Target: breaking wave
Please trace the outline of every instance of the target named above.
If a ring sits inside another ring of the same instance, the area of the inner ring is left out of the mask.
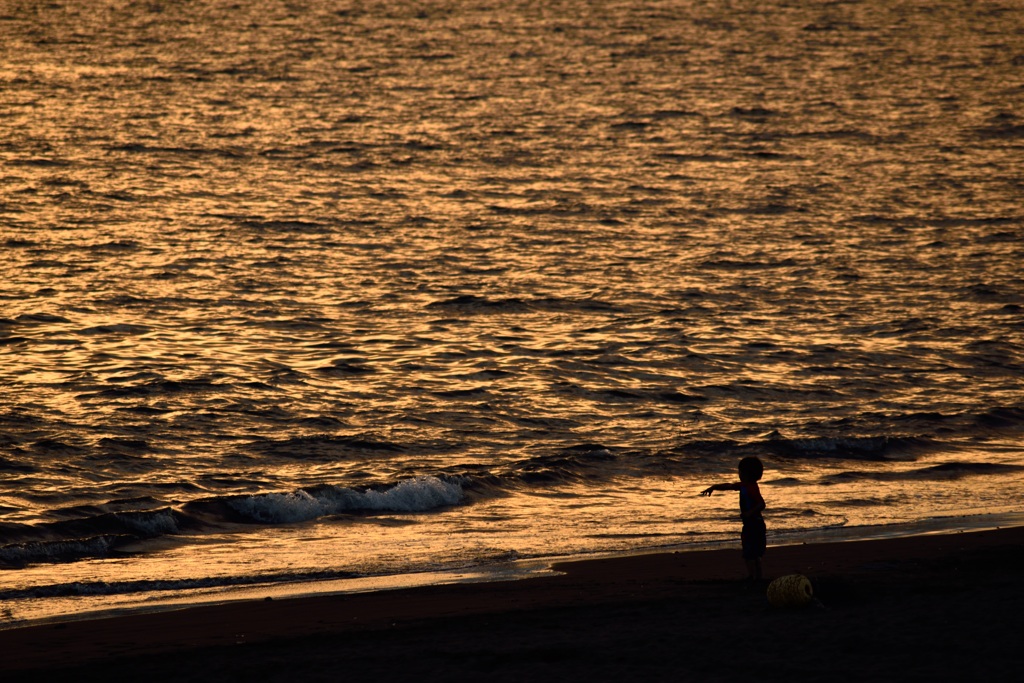
[[[100,514],[79,519],[37,524],[4,524],[0,529],[0,562],[1,567],[22,567],[30,564],[70,562],[81,559],[110,556],[127,543],[181,533],[200,532],[228,524],[285,524],[302,522],[344,513],[356,514],[383,511],[413,513],[460,504],[465,496],[464,487],[468,482],[462,478],[422,476],[360,491],[350,488],[328,485],[288,492],[276,492],[218,497],[187,502],[179,509],[166,508],[146,511]]]
[[[362,492],[334,486],[324,486],[316,489],[282,493],[269,493],[230,499],[227,505],[245,521],[269,524],[296,523],[342,513],[370,511],[419,512],[458,504],[464,497],[462,484],[454,480],[446,480],[435,477],[420,477],[402,481],[392,487],[381,490],[370,489]]]

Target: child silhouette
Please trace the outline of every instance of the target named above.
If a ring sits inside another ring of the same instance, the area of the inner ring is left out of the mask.
[[[762,561],[766,548],[766,527],[762,514],[766,506],[757,483],[763,475],[763,465],[759,458],[751,456],[742,459],[738,465],[740,482],[715,484],[701,492],[701,496],[711,496],[714,491],[738,491],[742,524],[741,540],[743,557],[746,563],[751,581],[758,581],[762,580]]]

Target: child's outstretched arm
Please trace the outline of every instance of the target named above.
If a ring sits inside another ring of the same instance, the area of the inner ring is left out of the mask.
[[[700,493],[701,496],[711,496],[715,490],[716,491],[738,490],[740,485],[739,483],[724,483],[720,484],[716,484],[709,487]]]

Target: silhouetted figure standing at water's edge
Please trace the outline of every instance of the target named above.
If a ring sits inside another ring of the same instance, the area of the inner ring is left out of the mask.
[[[759,458],[751,456],[742,459],[738,466],[740,481],[735,483],[715,484],[701,492],[702,496],[711,496],[714,491],[730,491],[734,490],[739,492],[740,511],[743,525],[741,535],[743,557],[746,563],[751,581],[758,581],[762,580],[762,561],[766,548],[766,526],[762,514],[766,506],[757,483],[763,476],[763,465]]]

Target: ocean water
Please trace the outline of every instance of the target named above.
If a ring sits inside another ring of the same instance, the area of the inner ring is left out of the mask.
[[[341,590],[510,571],[554,557],[736,543],[736,502],[732,496],[697,497],[708,484],[731,480],[741,456],[762,457],[770,543],[991,525],[1019,514],[1024,472],[1024,6],[1007,1],[563,0],[55,2],[0,0],[0,628],[41,618],[278,592],[313,581]]]

